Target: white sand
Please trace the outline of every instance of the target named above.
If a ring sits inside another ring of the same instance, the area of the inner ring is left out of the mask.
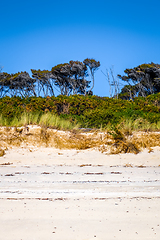
[[[27,148],[14,148],[7,151],[5,156],[0,157],[0,240],[29,240],[34,239],[39,240],[43,239],[70,240],[87,240],[96,239],[103,240],[110,239],[129,240],[136,239],[134,240],[160,239],[160,150],[154,147],[154,152],[148,154],[147,150],[137,155],[132,154],[110,155],[106,155],[94,150],[77,151],[75,150],[61,150],[50,148],[37,148],[29,147]],[[10,163],[10,165],[3,165],[6,163]]]

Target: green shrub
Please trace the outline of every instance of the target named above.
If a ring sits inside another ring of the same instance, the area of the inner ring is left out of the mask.
[[[12,98],[8,97],[0,98],[0,116],[1,114],[0,123],[1,125],[12,124],[19,124],[21,120],[21,122],[31,124],[38,123],[42,114],[45,114],[50,113],[54,115],[58,115],[61,120],[66,120],[75,126],[78,123],[80,127],[98,128],[103,127],[101,128],[107,127],[109,123],[112,125],[116,125],[124,121],[124,119],[132,119],[133,121],[140,118],[146,120],[150,123],[157,123],[160,119],[160,93],[152,95],[145,97],[147,98],[139,97],[132,101],[124,100],[120,99],[116,99],[105,97],[76,95],[72,96],[65,96],[61,95],[56,97],[48,97],[44,98],[40,97],[31,97],[27,98],[13,97]],[[50,115],[48,114],[47,117],[47,122]],[[52,118],[52,125],[55,124]]]

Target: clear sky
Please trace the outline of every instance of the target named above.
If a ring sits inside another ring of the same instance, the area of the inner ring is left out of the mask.
[[[30,74],[30,69],[45,69],[49,70],[54,66],[61,63],[69,62],[71,60],[77,60],[82,61],[86,58],[94,58],[102,63],[100,69],[96,72],[94,94],[101,96],[109,96],[109,87],[107,81],[101,71],[105,72],[107,68],[114,66],[115,74],[123,74],[124,69],[135,67],[143,63],[147,63],[151,62],[160,63],[160,0],[154,0],[150,1],[146,0],[122,1],[116,0],[112,1],[104,0],[58,0],[47,0],[43,1],[31,0],[24,1],[20,0],[3,0],[0,4],[0,21],[1,25],[0,32],[0,65],[4,66],[3,71],[10,73],[15,73],[19,71],[28,71]]]

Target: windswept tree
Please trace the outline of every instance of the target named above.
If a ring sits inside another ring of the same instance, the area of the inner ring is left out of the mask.
[[[31,69],[33,79],[34,78],[36,82],[36,91],[38,96],[42,96],[41,95],[42,92],[44,97],[45,97],[49,95],[54,96],[54,88],[53,75],[51,71],[45,70],[39,70],[41,69],[37,70]]]
[[[87,75],[87,70],[86,66],[82,62],[76,61],[70,61],[69,63],[59,64],[57,66],[53,67],[51,71],[55,80],[55,85],[59,87],[61,94],[64,95],[78,94],[78,93],[82,94],[86,94],[87,89],[89,86],[89,80],[88,82],[85,78]]]
[[[86,80],[87,74],[87,68],[85,64],[79,61],[71,61],[69,62],[71,71],[70,72],[70,83],[72,87],[73,91],[73,94],[77,94],[78,93],[82,94],[86,94],[87,90],[88,87],[89,89],[89,84],[90,82]]]
[[[1,65],[0,68],[0,97],[1,97],[5,96],[8,89],[7,90],[7,86],[5,86],[5,73],[3,73],[2,72],[3,67]],[[6,73],[7,74],[6,79],[8,75],[9,76],[10,75]]]
[[[11,75],[7,73],[3,72],[0,72],[0,97],[4,97],[7,93],[9,94],[10,81]]]
[[[151,63],[149,64],[145,64],[139,65],[139,66],[132,69],[127,69],[124,71],[126,75],[123,76],[119,75],[118,76],[120,79],[126,82],[126,84],[122,89],[120,95],[121,98],[128,99],[132,99],[135,97],[140,96],[145,97],[148,95],[160,92],[160,65],[158,64]]]
[[[55,81],[55,85],[59,87],[61,95],[69,95],[71,91],[71,87],[68,80],[69,80],[70,76],[70,67],[68,63],[63,63],[65,64],[59,64],[53,67],[52,68],[51,70],[53,78]]]
[[[12,96],[17,95],[21,96],[22,97],[36,96],[35,89],[35,80],[31,78],[29,74],[26,72],[19,72],[15,74],[11,74],[11,76],[9,80],[9,87]]]
[[[95,60],[95,59],[86,58],[83,62],[88,68],[89,68],[92,80],[92,86],[89,91],[91,92],[93,90],[95,82],[94,76],[96,69],[97,71],[100,66],[100,62]]]
[[[35,80],[32,79],[27,72],[19,72],[14,74],[10,74],[3,72],[4,73],[0,73],[0,91],[1,97],[8,95],[12,97],[15,96],[28,97],[33,95],[36,96],[35,90],[34,87]]]
[[[119,88],[120,83],[119,85],[119,80],[118,76],[115,76],[114,71],[113,65],[109,70],[107,69],[106,68],[106,72],[105,74],[102,70],[102,72],[105,76],[108,82],[109,86],[109,93],[111,98],[114,97],[112,98],[117,98],[118,100],[119,90],[120,86]]]

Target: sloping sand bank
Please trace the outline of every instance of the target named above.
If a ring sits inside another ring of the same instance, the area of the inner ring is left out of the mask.
[[[87,240],[96,239],[103,240],[110,239],[128,240],[136,239],[134,240],[160,239],[160,148],[153,148],[153,152],[144,151],[136,155],[132,154],[106,155],[98,151],[92,150],[76,151],[78,150],[60,150],[52,148],[22,147],[20,148],[13,148],[6,151],[6,155],[0,158],[0,239],[7,240],[24,240],[33,239],[40,240],[44,239],[69,240]]]

